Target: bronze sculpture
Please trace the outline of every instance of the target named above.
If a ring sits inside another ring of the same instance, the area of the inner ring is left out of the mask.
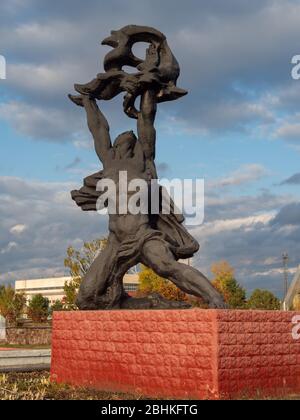
[[[96,153],[103,165],[103,170],[85,178],[83,187],[78,191],[72,191],[72,198],[85,211],[97,210],[96,202],[101,194],[97,188],[97,183],[104,179],[111,179],[119,187],[119,174],[126,172],[129,181],[133,179],[143,179],[149,186],[158,178],[155,165],[155,150],[156,134],[154,124],[158,102],[180,98],[188,92],[176,87],[179,70],[178,62],[172,53],[163,34],[155,29],[142,26],[129,25],[117,31],[112,31],[111,36],[104,40],[103,44],[112,46],[113,50],[105,56],[104,63],[105,73],[101,73],[92,81],[84,85],[75,85],[75,89],[80,95],[69,95],[70,99],[77,105],[85,108],[88,125],[94,139]],[[107,247],[94,261],[82,282],[77,299],[79,309],[143,308],[186,307],[186,304],[172,303],[155,295],[142,299],[131,298],[124,291],[122,280],[125,273],[133,266],[141,262],[152,269],[158,274],[170,280],[186,293],[201,297],[213,308],[225,308],[224,300],[211,284],[207,278],[194,268],[177,261],[192,257],[199,248],[197,241],[191,236],[183,225],[184,217],[174,212],[153,214],[149,211],[145,214],[136,214],[124,213],[109,214],[109,235]],[[137,138],[132,131],[120,134],[112,144],[107,121],[97,104],[96,100],[108,100],[125,91],[124,111],[129,117],[137,119]],[[142,41],[150,43],[145,60],[140,60],[131,53],[133,44]],[[136,74],[127,73],[122,69],[124,65],[136,67],[138,71]],[[140,96],[140,109],[135,108],[135,100]]]

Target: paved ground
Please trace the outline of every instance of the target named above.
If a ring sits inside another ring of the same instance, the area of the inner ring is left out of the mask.
[[[15,350],[15,348],[3,347],[5,348],[1,347],[0,346],[0,351]]]

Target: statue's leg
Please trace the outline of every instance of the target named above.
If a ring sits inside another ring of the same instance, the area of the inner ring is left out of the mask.
[[[203,298],[210,306],[212,308],[227,308],[223,298],[204,275],[194,268],[188,265],[180,263],[176,260],[167,243],[157,239],[153,239],[144,244],[142,252],[142,262],[159,275],[170,280],[179,288],[186,293],[192,295]]]
[[[98,309],[95,300],[96,295],[100,295],[105,293],[106,285],[109,274],[109,270],[116,255],[118,251],[118,244],[112,234],[111,236],[110,234],[107,244],[105,248],[95,259],[86,273],[82,280],[78,294],[76,302],[77,306],[82,310],[89,310]]]
[[[135,260],[130,259],[119,259],[118,256],[119,250],[116,251],[112,248],[111,256],[108,261],[105,262],[107,263],[103,269],[102,274],[106,280],[103,288],[100,277],[96,287],[95,300],[97,309],[119,309],[123,300],[128,298],[128,295],[125,291],[123,283],[123,277],[134,264],[135,266]]]

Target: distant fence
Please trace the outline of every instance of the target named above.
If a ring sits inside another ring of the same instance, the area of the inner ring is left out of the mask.
[[[12,327],[10,326],[6,328],[6,342],[10,344],[19,345],[51,345],[52,330],[51,326],[47,325],[45,326],[18,327]]]

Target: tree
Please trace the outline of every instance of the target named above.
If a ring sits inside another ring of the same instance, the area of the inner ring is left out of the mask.
[[[226,303],[233,309],[245,308],[246,300],[246,293],[245,289],[241,287],[235,278],[235,273],[233,267],[226,261],[219,261],[221,262],[214,263],[211,267],[211,271],[214,275],[212,282],[213,286],[222,294]]]
[[[14,317],[16,321],[21,315],[22,315],[25,310],[26,306],[26,297],[24,293],[15,293],[13,304],[14,310]]]
[[[65,297],[64,300],[65,308],[74,310],[77,309],[75,302],[80,285],[83,277],[96,257],[102,252],[105,247],[107,243],[106,237],[101,239],[97,239],[90,242],[85,242],[82,249],[79,251],[70,246],[67,250],[67,256],[64,261],[65,267],[69,268],[72,279],[71,281],[65,283],[64,288]]]
[[[53,314],[54,311],[63,311],[64,309],[64,303],[62,301],[58,300],[57,300],[51,305],[50,310],[50,314]]]
[[[34,295],[29,303],[28,308],[28,314],[31,319],[35,322],[45,322],[47,319],[49,315],[49,308],[50,304],[49,299],[40,294],[36,294],[38,295]]]
[[[26,304],[26,296],[22,293],[16,293],[14,289],[10,286],[2,286],[0,289],[0,314],[9,322],[16,322],[19,317],[21,316]]]
[[[266,290],[256,289],[252,294],[248,301],[247,306],[250,309],[271,310],[280,310],[281,304],[280,305],[280,300],[272,293],[271,292]]]
[[[296,294],[293,300],[293,310],[298,311],[300,310],[300,293],[299,293],[297,294]]]
[[[171,282],[159,276],[155,273],[149,268],[143,266],[141,271],[139,274],[139,287],[138,292],[142,295],[146,295],[152,293],[158,293],[167,299],[171,300],[180,301],[184,301],[188,300],[187,295]]]

